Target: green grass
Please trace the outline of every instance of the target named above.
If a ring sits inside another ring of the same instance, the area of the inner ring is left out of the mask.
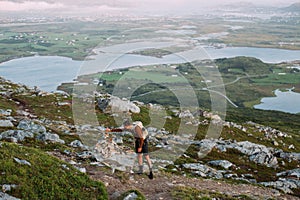
[[[136,68],[132,68],[123,74],[122,75],[122,79],[133,81],[136,80],[148,80],[155,83],[180,83],[184,82],[183,78],[179,76],[177,77],[172,77],[172,75],[178,75],[178,72],[175,71],[175,69],[168,68],[159,66],[161,67],[156,68],[150,67]]]
[[[71,102],[71,99],[64,99],[58,96],[53,95],[45,96],[41,96],[19,95],[14,95],[12,100],[18,101],[25,106],[34,114],[40,117],[41,118],[45,118],[55,120],[61,120],[65,121],[69,123],[73,123],[73,118],[72,110],[70,106],[59,106],[57,105],[58,101],[56,98],[61,99],[65,102]]]
[[[108,199],[106,189],[102,183],[94,181],[88,178],[88,176],[76,170],[72,166],[37,149],[4,142],[2,142],[0,149],[0,171],[2,175],[0,178],[0,184],[16,184],[17,188],[8,193],[21,199],[88,199],[86,200],[95,199]],[[31,166],[25,165],[21,165],[15,162],[14,158],[23,159],[31,163]]]
[[[11,109],[14,113],[17,109],[17,104],[16,106],[15,102],[12,101],[7,99],[0,96],[0,109],[5,109],[3,110],[7,109]]]
[[[165,50],[161,49],[157,49],[149,48],[151,49],[147,49],[139,51],[135,51],[128,53],[131,54],[135,54],[139,55],[150,56],[154,57],[161,58],[164,56],[171,54],[172,54],[172,52]]]
[[[299,84],[300,80],[300,73],[290,73],[292,74],[287,73],[286,75],[280,75],[277,73],[273,73],[275,74],[271,74],[264,78],[251,78],[252,82],[253,80],[255,84],[260,85],[278,85],[276,86],[282,88],[282,85],[285,84]]]

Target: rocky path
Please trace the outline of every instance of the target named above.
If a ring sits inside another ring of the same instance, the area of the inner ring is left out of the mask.
[[[246,184],[232,184],[221,181],[212,180],[208,179],[190,178],[174,175],[166,174],[162,172],[156,172],[153,180],[148,179],[147,175],[143,175],[127,174],[121,173],[122,175],[116,173],[114,174],[110,171],[104,171],[97,167],[92,166],[87,168],[87,172],[93,179],[102,181],[106,186],[111,199],[115,198],[122,193],[132,189],[136,189],[143,193],[147,199],[152,200],[157,200],[172,199],[171,194],[172,190],[177,187],[184,186],[194,188],[198,190],[205,191],[215,192],[231,196],[246,195],[254,199],[267,199],[290,200],[299,200],[300,198],[295,196],[288,195],[280,193],[276,190],[269,188],[262,187]]]

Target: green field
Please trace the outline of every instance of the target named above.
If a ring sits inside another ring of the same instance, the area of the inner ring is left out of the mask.
[[[294,91],[300,91],[300,75],[299,70],[295,70],[287,68],[288,65],[284,66],[281,64],[266,64],[255,58],[241,57],[226,59],[220,59],[215,62],[222,77],[214,76],[209,77],[211,83],[206,83],[202,74],[208,73],[210,68],[187,64],[181,64],[174,68],[169,67],[165,65],[157,66],[135,67],[119,71],[119,70],[80,77],[78,80],[91,81],[98,77],[101,80],[105,80],[105,85],[97,87],[98,91],[112,93],[116,92],[122,97],[127,97],[126,95],[130,89],[134,89],[132,99],[142,101],[148,103],[157,103],[165,105],[177,105],[178,102],[171,89],[187,90],[191,89],[196,92],[199,105],[203,107],[210,108],[211,100],[210,93],[204,89],[207,87],[211,90],[219,91],[221,87],[224,87],[227,97],[237,105],[242,108],[246,107],[250,108],[259,103],[261,98],[270,96],[274,96],[273,92],[277,89],[285,90],[292,87]],[[66,91],[71,91],[72,84],[63,84],[60,88]],[[201,67],[201,74],[198,72]],[[229,109],[232,104],[228,104]]]

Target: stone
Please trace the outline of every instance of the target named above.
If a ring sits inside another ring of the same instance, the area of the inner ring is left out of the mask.
[[[196,171],[192,173],[201,177],[206,178],[207,176],[207,174],[201,171]]]
[[[222,175],[226,172],[225,171],[219,170],[213,170],[215,171],[210,171],[208,174],[209,177],[216,179],[223,179],[224,176]]]
[[[18,198],[16,198],[5,193],[1,192],[0,193],[0,199],[3,200],[21,200]]]
[[[138,198],[138,195],[134,192],[133,192],[129,194],[122,200],[134,200]]]
[[[75,148],[84,148],[85,146],[80,142],[82,141],[76,140],[73,141],[68,145]]]
[[[197,153],[199,158],[201,158],[207,155],[207,153],[209,153],[213,148],[216,144],[216,142],[212,140],[207,139],[203,139],[205,140],[197,141],[193,142],[193,144],[197,145],[199,148],[199,152]]]
[[[280,151],[276,152],[276,156],[283,159],[288,160],[289,162],[293,160],[300,161],[300,153],[296,153],[292,152],[292,153],[287,152],[283,152],[281,149]]]
[[[89,159],[93,157],[93,153],[89,151],[85,151],[77,153],[77,156],[82,159]]]
[[[293,189],[299,188],[298,187],[298,185],[293,181],[295,180],[289,179],[284,179],[282,178],[274,182],[261,182],[258,184],[264,185],[262,186],[273,187],[282,191],[285,193],[293,194],[292,188]]]
[[[230,178],[238,178],[238,175],[236,174],[225,174],[224,177],[225,178],[229,179]]]
[[[186,164],[182,164],[183,168],[193,170],[193,174],[203,177],[209,177],[217,179],[221,179],[225,176],[222,175],[226,173],[226,171],[221,170],[217,170],[208,166],[198,163],[188,163]]]
[[[127,100],[121,100],[120,98],[116,97],[111,97],[110,102],[108,104],[111,108],[112,113],[121,113],[125,112],[140,113],[140,108],[133,103]]]
[[[20,121],[17,127],[17,128],[25,130],[28,130],[34,133],[44,133],[46,132],[46,128],[43,126],[39,124],[37,124],[32,121],[27,119],[24,119]]]
[[[188,110],[184,111],[183,111],[178,114],[178,117],[181,118],[188,118],[193,119],[194,117],[192,113]]]
[[[113,140],[115,143],[119,145],[119,144],[123,144],[123,138],[121,137],[114,137]]]
[[[14,127],[13,123],[9,120],[0,120],[0,127]]]
[[[300,168],[295,168],[297,169],[294,169],[286,171],[281,172],[276,174],[276,176],[291,176],[295,177],[299,179],[300,177]]]
[[[0,135],[0,140],[3,139],[8,139],[13,140],[17,142],[25,141],[23,140],[26,138],[33,138],[34,136],[34,134],[32,132],[20,130],[7,130],[9,131],[2,132]]]
[[[270,150],[272,150],[271,148],[267,148],[266,146],[253,143],[252,143],[248,141],[242,141],[244,142],[239,142],[238,141],[237,146],[233,147],[239,151],[244,154],[249,155],[249,159],[254,162],[260,164],[265,165],[269,167],[273,167],[277,166],[278,162],[276,157],[272,154]]]
[[[182,165],[184,167],[182,168],[198,171],[200,171],[206,174],[211,170],[213,169],[205,165],[198,163],[187,163]]]
[[[198,156],[200,158],[206,155],[214,147],[220,151],[225,152],[229,149],[235,149],[242,153],[243,154],[248,155],[250,160],[256,163],[268,166],[269,167],[275,167],[278,165],[278,161],[276,157],[275,156],[276,154],[280,154],[281,152],[274,153],[276,151],[272,148],[267,148],[266,146],[249,142],[249,141],[236,142],[228,140],[225,141],[221,140],[217,140],[203,139],[205,140],[197,141],[193,141],[192,144],[198,145],[199,149]],[[295,156],[298,156],[294,154],[296,153],[291,153]],[[300,155],[299,153],[299,157],[300,159]]]
[[[273,142],[272,142],[274,146],[279,146],[279,143],[278,142],[274,140]]]
[[[192,116],[199,117],[203,117],[204,115],[204,111],[202,110],[198,110],[192,113],[194,115]]]
[[[13,184],[6,184],[2,185],[2,191],[4,192],[8,192],[12,190],[13,189],[17,188],[17,185]]]
[[[248,179],[239,177],[237,178],[233,178],[234,180],[243,181],[250,183],[255,184],[257,183],[256,179]]]
[[[291,145],[289,145],[288,149],[295,149],[295,147],[292,143]]]
[[[21,110],[18,110],[16,111],[18,115],[24,116],[32,118],[37,118],[37,116],[25,111]]]
[[[232,166],[234,165],[230,162],[226,160],[213,160],[215,161],[210,161],[207,163],[213,166],[219,166],[225,169],[228,169]]]
[[[69,170],[69,168],[66,164],[62,164],[62,168],[68,170]]]
[[[36,139],[46,143],[48,140],[48,142],[59,143],[63,144],[66,142],[63,140],[61,140],[57,134],[45,133],[43,133],[41,134],[36,137]]]
[[[77,169],[82,173],[86,173],[87,172],[86,168],[82,167],[74,167]]]
[[[118,191],[114,192],[110,197],[112,199],[118,199],[121,195],[122,194]],[[106,188],[109,184],[107,183],[105,183]]]
[[[277,166],[278,162],[276,157],[269,153],[261,152],[262,153],[257,153],[250,156],[249,159],[249,160],[259,164],[266,165],[268,167],[273,167]]]
[[[70,106],[72,104],[69,102],[58,102],[57,105],[60,106]]]
[[[97,103],[98,107],[102,112],[105,111],[108,106],[109,102],[109,100],[104,98],[99,98]]]
[[[0,109],[0,116],[10,116],[12,112],[12,110],[11,109],[3,110],[5,109]]]
[[[21,160],[17,158],[14,158],[14,160],[18,163],[22,165],[26,165],[31,166],[31,163],[25,160]]]

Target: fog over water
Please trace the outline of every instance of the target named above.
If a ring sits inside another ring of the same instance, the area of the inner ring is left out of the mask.
[[[32,0],[28,1],[12,0],[0,1],[0,11],[6,11],[18,13],[23,12],[32,12],[30,13],[39,12],[42,16],[43,14],[64,15],[64,14],[71,15],[84,15],[93,13],[94,15],[101,14],[131,14],[135,15],[144,14],[158,14],[162,15],[167,14],[172,14],[176,15],[181,14],[189,14],[199,12],[199,14],[208,8],[221,8],[225,6],[234,8],[235,4],[252,6],[255,5],[260,6],[283,7],[288,6],[293,3],[300,2],[296,0],[254,0],[250,1],[244,0],[212,0],[208,1],[200,0],[167,0],[163,1],[159,0],[107,0],[91,0],[87,1],[83,0],[63,0],[59,1],[55,0]]]

